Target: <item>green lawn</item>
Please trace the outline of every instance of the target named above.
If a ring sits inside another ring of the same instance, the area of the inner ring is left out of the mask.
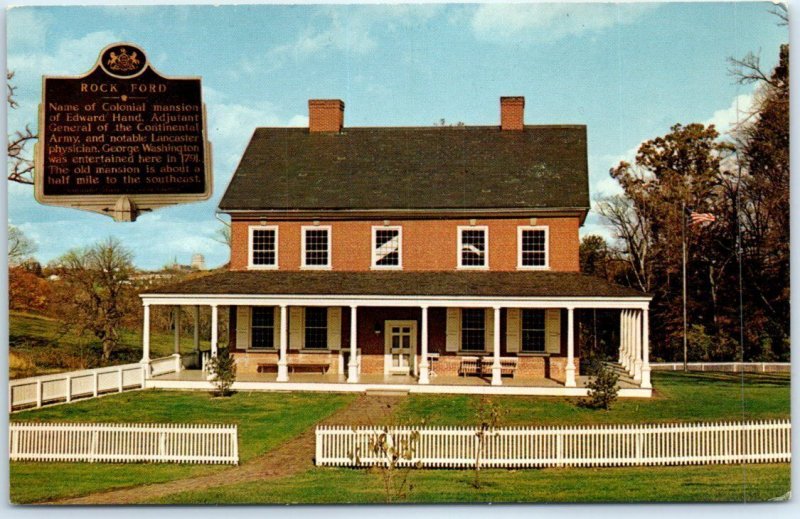
[[[203,392],[174,392],[147,390],[114,395],[102,398],[13,414],[12,421],[85,422],[201,423],[238,423],[240,460],[243,462],[265,452],[290,439],[351,401],[352,395],[309,393],[239,393],[229,398],[214,398]],[[80,495],[116,488],[190,477],[226,468],[219,466],[156,464],[15,463],[11,463],[11,500],[15,503],[26,503]]]
[[[790,466],[785,464],[664,467],[587,468],[508,470],[485,470],[481,472],[481,489],[474,488],[474,472],[466,470],[412,470],[409,475],[410,489],[403,498],[392,492],[393,501],[417,503],[515,502],[553,503],[576,502],[590,503],[603,502],[753,502],[778,498],[790,491]],[[267,482],[253,482],[167,496],[156,502],[164,504],[239,504],[286,503],[380,503],[388,501],[381,474],[373,471],[337,468],[316,468],[303,474]]]
[[[73,332],[65,330],[62,322],[49,317],[27,313],[11,311],[9,317],[9,342],[11,355],[10,378],[17,378],[76,369],[92,364],[101,354],[101,343],[91,336],[80,336]],[[122,329],[119,347],[112,357],[111,365],[138,361],[142,354],[141,330]],[[171,355],[174,351],[174,337],[172,333],[159,332],[154,330],[151,334],[151,357],[156,358]],[[193,339],[191,334],[184,333],[181,338],[181,351],[187,353],[193,350]],[[208,347],[208,340],[201,340],[201,347]]]
[[[789,488],[789,464],[766,465],[617,468],[597,469],[483,470],[484,486],[480,491],[471,487],[472,471],[420,470],[410,473],[414,489],[406,498],[412,502],[503,501],[560,502],[567,501],[757,501],[782,496]],[[14,414],[13,421],[154,422],[239,423],[240,453],[243,462],[280,444],[352,400],[350,395],[298,393],[239,393],[229,399],[211,398],[207,393],[146,390]],[[505,411],[500,425],[536,425],[761,419],[788,418],[790,409],[789,375],[731,375],[707,373],[654,373],[656,393],[653,399],[623,399],[616,402],[610,412],[584,409],[565,398],[495,397],[493,401]],[[219,467],[159,464],[137,465],[60,463],[11,463],[11,500],[18,504],[80,495],[110,489],[196,476],[225,468]],[[387,500],[378,474],[362,470],[316,468],[304,474],[278,480],[206,490],[200,493],[169,496],[165,503],[380,502]],[[397,411],[397,422],[451,425],[475,423],[480,397],[445,395],[417,395],[406,398]]]
[[[730,421],[785,418],[790,417],[790,378],[788,374],[739,374],[707,373],[653,372],[654,397],[647,399],[620,399],[612,405],[611,411],[585,409],[575,405],[576,399],[552,397],[501,397],[490,399],[503,410],[500,425],[560,425],[606,423],[629,423],[679,421]],[[469,395],[410,395],[398,412],[398,422],[407,424],[456,425],[476,423],[482,397]]]

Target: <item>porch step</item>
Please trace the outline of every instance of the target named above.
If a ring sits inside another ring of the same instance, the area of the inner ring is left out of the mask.
[[[365,390],[365,394],[371,396],[384,396],[401,397],[408,396],[410,390],[406,390],[398,388],[370,388]]]

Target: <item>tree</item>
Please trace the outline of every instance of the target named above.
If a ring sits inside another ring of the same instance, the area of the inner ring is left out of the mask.
[[[610,410],[611,405],[617,398],[618,389],[617,384],[619,376],[598,357],[592,370],[594,377],[587,385],[589,391],[587,399],[583,399],[578,402],[580,406],[595,409],[601,409]]]
[[[25,236],[23,232],[16,226],[8,224],[8,262],[10,266],[18,266],[23,264],[37,250],[35,243]]]
[[[209,371],[212,377],[211,380],[217,389],[218,395],[224,397],[232,395],[231,388],[236,379],[236,372],[237,372],[235,360],[226,347],[219,350],[218,355],[210,359],[209,367]]]
[[[18,266],[11,266],[9,269],[9,308],[15,310],[31,310],[42,311],[46,309],[48,305],[51,292],[48,282],[25,268]]]
[[[580,269],[582,273],[598,276],[604,278],[608,278],[608,263],[610,259],[610,255],[608,246],[604,238],[598,235],[588,235],[582,238],[579,251]]]
[[[133,254],[114,238],[109,238],[88,248],[72,250],[58,260],[63,283],[68,287],[67,300],[62,302],[67,320],[78,328],[80,333],[89,332],[102,342],[103,359],[108,362],[119,341],[119,328],[127,312],[135,311],[135,303],[130,278],[134,270],[132,262]]]
[[[9,136],[8,145],[8,180],[25,184],[33,184],[34,162],[30,155],[29,144],[38,139],[38,135],[32,132],[27,124],[25,129],[16,131]],[[16,88],[11,82],[14,76],[14,72],[10,70],[7,74],[7,103],[10,109],[15,109],[19,106],[14,97]]]

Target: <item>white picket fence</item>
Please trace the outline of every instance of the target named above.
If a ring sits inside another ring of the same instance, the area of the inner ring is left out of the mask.
[[[610,425],[574,427],[533,427],[501,428],[485,431],[482,449],[477,429],[464,427],[416,427],[380,428],[337,426],[319,426],[316,430],[316,464],[334,466],[372,466],[386,463],[386,455],[371,449],[387,433],[386,443],[396,446],[402,445],[409,456],[401,458],[397,465],[424,467],[475,467],[480,448],[480,467],[527,467],[669,465],[757,462],[789,462],[791,458],[791,422],[785,420],[735,423],[713,423]]]
[[[742,372],[751,373],[789,373],[792,365],[788,362],[688,362],[687,367],[688,371],[731,372],[738,373]],[[684,367],[683,362],[675,362],[673,363],[650,363],[651,370],[656,371],[683,371]]]
[[[9,412],[29,407],[41,407],[48,404],[63,402],[70,402],[76,399],[96,397],[101,394],[144,388],[145,384],[144,368],[140,362],[122,365],[11,380],[9,382]],[[174,356],[151,360],[152,368],[158,375],[175,371],[178,364]]]
[[[12,423],[10,424],[9,445],[9,456],[12,461],[127,462],[162,462],[224,464],[238,464],[237,425],[171,424],[82,424],[60,423]]]

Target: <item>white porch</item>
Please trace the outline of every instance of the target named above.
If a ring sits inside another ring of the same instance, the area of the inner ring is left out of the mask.
[[[149,347],[150,306],[192,307],[194,318],[194,342],[198,359],[204,355],[199,350],[199,308],[207,305],[211,310],[210,356],[217,356],[219,348],[219,312],[221,307],[268,306],[275,308],[275,324],[277,364],[277,373],[239,374],[234,390],[325,391],[355,392],[387,390],[420,393],[506,394],[561,396],[582,396],[587,394],[588,377],[576,375],[574,312],[580,308],[611,308],[620,310],[620,340],[618,361],[628,374],[619,383],[621,397],[649,397],[651,393],[648,334],[648,314],[649,298],[618,300],[594,298],[475,298],[348,296],[291,297],[251,295],[246,296],[149,294],[143,296],[144,312],[143,354],[142,361],[148,387],[179,389],[213,389],[203,370],[184,369],[197,363],[182,359],[178,349],[180,342],[180,323],[176,321],[174,369],[152,369]],[[541,377],[515,378],[502,377],[504,362],[511,357],[501,355],[501,309],[563,309],[566,316],[566,360],[563,383]],[[485,378],[437,376],[431,368],[433,354],[429,354],[429,308],[485,308],[492,323],[488,344],[491,348],[483,359],[490,364],[491,375]],[[359,325],[359,310],[377,307],[399,307],[416,308],[420,313],[420,340],[412,369],[407,376],[385,375],[362,372],[360,348],[357,332]],[[349,345],[340,352],[347,365],[337,373],[315,374],[290,373],[288,315],[294,307],[336,307],[349,309]]]

